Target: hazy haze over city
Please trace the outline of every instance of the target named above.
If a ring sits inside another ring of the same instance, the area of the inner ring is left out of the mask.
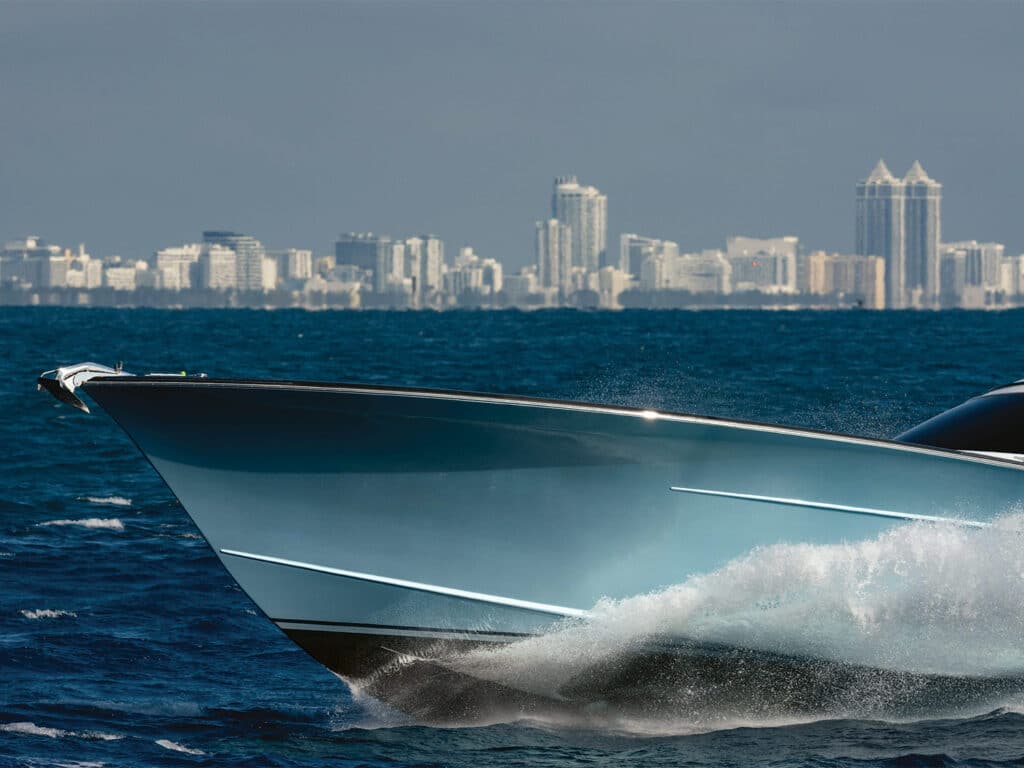
[[[455,248],[463,242],[514,267],[533,261],[533,221],[547,217],[553,174],[576,173],[608,194],[608,229],[676,239],[685,250],[719,246],[727,234],[798,235],[806,246],[851,251],[854,237],[853,186],[882,157],[901,175],[918,157],[945,188],[944,239],[996,239],[1018,253],[1024,245],[1018,178],[1024,153],[1024,102],[1019,98],[1024,5],[1007,3],[528,4],[388,3],[329,4],[0,3],[0,143],[0,239],[37,232],[58,243],[87,242],[92,253],[141,257],[217,226],[255,234],[270,246],[297,246],[328,253],[339,231],[436,232]]]

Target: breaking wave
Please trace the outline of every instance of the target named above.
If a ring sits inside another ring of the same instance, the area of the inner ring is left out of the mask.
[[[37,524],[41,527],[54,526],[78,526],[93,529],[106,529],[120,532],[124,532],[124,524],[119,518],[83,518],[81,519],[62,519],[47,521]]]
[[[30,736],[40,736],[57,739],[61,738],[74,737],[104,741],[113,741],[123,739],[121,735],[95,731],[70,731],[56,728],[41,726],[31,722],[21,721],[0,724],[0,732],[4,732]]]
[[[127,507],[132,504],[132,500],[128,498],[117,496],[100,497],[86,496],[80,499],[93,504],[120,506]]]
[[[663,590],[619,600],[604,599],[595,606],[591,620],[567,620],[546,634],[501,646],[441,655],[432,661],[452,672],[552,701],[623,703],[629,697],[642,700],[644,708],[684,709],[703,719],[722,712],[764,718],[786,718],[804,710],[831,716],[898,716],[966,705],[981,712],[999,705],[1020,706],[1024,694],[1024,513],[1006,515],[986,529],[924,523],[908,523],[869,540],[833,545],[781,544],[759,548],[713,572],[696,576]]]
[[[205,755],[206,753],[201,750],[187,747],[172,741],[165,739],[160,739],[155,742],[157,745],[169,750],[192,755]]]
[[[35,610],[21,610],[20,612],[23,617],[32,620],[52,618],[76,618],[77,614],[71,611],[63,610],[41,609]]]

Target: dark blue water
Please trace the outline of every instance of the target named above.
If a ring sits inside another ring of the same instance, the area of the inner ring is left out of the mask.
[[[288,766],[409,765],[983,765],[1024,763],[1024,718],[1010,707],[951,719],[906,723],[848,720],[691,733],[682,721],[675,732],[656,736],[524,722],[475,728],[434,729],[417,726],[352,696],[345,685],[306,656],[260,616],[219,565],[187,517],[124,435],[101,413],[82,415],[35,391],[34,377],[47,367],[86,360],[124,362],[130,371],[203,371],[212,375],[340,380],[494,391],[654,407],[884,436],[891,435],[982,390],[1024,376],[1024,313],[576,313],[330,313],[219,311],[181,312],[0,308],[0,762],[4,765],[275,765]]]

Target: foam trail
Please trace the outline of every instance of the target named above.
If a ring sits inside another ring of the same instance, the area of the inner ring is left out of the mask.
[[[54,526],[78,526],[93,529],[106,529],[120,532],[124,532],[124,524],[119,518],[83,518],[81,519],[62,519],[47,521],[37,524],[41,527]]]
[[[713,572],[696,576],[664,590],[625,599],[599,601],[588,622],[567,622],[553,632],[500,647],[477,650],[449,660],[450,668],[487,680],[556,699],[578,681],[653,642],[667,638],[887,671],[895,674],[973,678],[1024,677],[1024,513],[1003,516],[986,529],[916,522],[895,528],[869,540],[833,545],[781,544],[757,549]]]

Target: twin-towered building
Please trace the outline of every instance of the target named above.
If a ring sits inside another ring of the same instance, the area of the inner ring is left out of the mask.
[[[930,178],[917,161],[901,179],[894,176],[883,161],[879,160],[878,164],[867,178],[856,185],[856,253],[863,256],[877,256],[884,259],[886,267],[886,303],[889,308],[932,308],[940,305],[941,279],[940,261],[942,185]]]

